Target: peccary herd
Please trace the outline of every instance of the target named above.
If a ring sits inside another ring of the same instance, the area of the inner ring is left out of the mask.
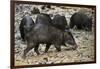
[[[77,28],[78,29],[91,30],[92,26],[92,19],[91,19],[86,15],[82,13],[78,13],[80,12],[73,14],[70,20],[70,22],[69,27],[67,23],[66,17],[58,14],[56,16],[55,14],[52,20],[49,14],[40,13],[38,15],[37,13],[37,17],[34,23],[33,19],[29,16],[26,16],[21,20],[20,27],[19,27],[22,40],[27,42],[27,47],[24,51],[23,58],[25,58],[27,53],[33,48],[34,48],[34,51],[38,54],[40,54],[38,50],[39,46],[39,44],[46,44],[45,53],[48,52],[49,49],[51,45],[55,45],[53,46],[58,50],[56,51],[61,51],[61,45],[67,46],[66,45],[66,43],[71,45],[73,50],[76,50],[78,46],[77,45],[73,36],[70,30],[69,29],[74,27],[75,25]]]

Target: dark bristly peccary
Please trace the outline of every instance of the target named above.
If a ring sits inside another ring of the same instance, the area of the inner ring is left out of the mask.
[[[23,58],[25,58],[27,53],[33,48],[34,48],[34,50],[38,55],[39,53],[38,48],[40,43],[41,44],[47,44],[46,47],[45,52],[47,52],[51,44],[55,44],[54,45],[57,50],[57,51],[61,51],[61,45],[65,45],[65,43],[67,43],[73,45],[73,49],[76,49],[77,47],[77,45],[70,31],[63,31],[59,29],[58,29],[55,27],[51,25],[50,26],[50,22],[53,22],[48,20],[52,20],[48,18],[50,18],[50,17],[44,14],[41,14],[37,16],[36,22],[31,32],[30,32],[26,35],[27,43],[27,47],[24,51]]]
[[[52,21],[52,23],[55,27],[59,29],[64,30],[68,27],[66,18],[64,17],[66,16],[61,16],[60,14],[56,14],[55,16],[54,14],[54,17]]]
[[[31,31],[34,25],[34,23],[33,19],[29,16],[24,16],[23,19],[22,19],[19,27],[20,33],[22,40],[23,41],[27,40],[26,39],[26,34]]]
[[[88,17],[86,14],[80,12],[74,13],[70,19],[70,28],[73,28],[75,25],[77,29],[83,29],[87,31],[91,31],[92,29],[92,18]]]

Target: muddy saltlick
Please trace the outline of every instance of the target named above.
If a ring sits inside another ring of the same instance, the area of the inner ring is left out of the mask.
[[[94,31],[93,33],[94,29],[93,31],[89,31],[79,30],[71,29],[71,31],[73,35],[78,46],[77,50],[71,50],[69,49],[70,47],[68,44],[67,47],[63,46],[61,46],[61,52],[57,52],[54,46],[52,45],[49,50],[48,53],[44,53],[45,47],[47,45],[43,44],[40,44],[39,49],[40,55],[38,55],[34,52],[34,48],[30,51],[27,53],[27,57],[26,59],[22,59],[21,57],[25,48],[27,47],[27,44],[22,42],[21,40],[20,31],[19,33],[19,28],[20,22],[24,15],[30,15],[33,19],[35,21],[37,14],[32,14],[32,12],[31,12],[35,6],[36,7],[38,8],[40,12],[45,13],[52,15],[52,16],[56,14],[65,15],[66,19],[69,25],[70,20],[70,16],[71,17],[73,13],[80,11],[85,13],[89,16],[92,16],[93,20],[94,23],[94,15],[93,12],[95,11],[90,8],[86,8],[74,7],[65,6],[67,7],[59,6],[60,7],[55,6],[51,6],[51,8],[47,8],[43,9],[45,10],[41,9],[41,5],[35,5],[21,4],[17,4],[15,7],[15,24],[14,22],[15,28],[14,30],[15,34],[15,50],[14,48],[15,56],[14,54],[15,60],[14,59],[15,63],[15,66],[24,65],[28,65],[45,64],[51,64],[62,63],[79,62],[87,62],[94,61],[95,55],[94,50],[95,52],[94,47]]]

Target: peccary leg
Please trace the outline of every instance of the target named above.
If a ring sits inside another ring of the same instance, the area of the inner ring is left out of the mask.
[[[78,48],[77,44],[73,46],[72,49],[75,50]]]
[[[25,36],[24,32],[21,32],[21,35],[22,41],[25,41]],[[25,30],[20,30],[23,31]]]
[[[70,25],[70,28],[73,28],[74,26],[74,24],[72,22]]]
[[[21,34],[22,40],[23,41],[25,41],[24,34]]]
[[[38,50],[39,44],[36,44],[34,50],[37,54],[38,56],[40,54]]]
[[[58,52],[61,51],[61,46],[57,44],[55,46]]]
[[[77,25],[78,30],[79,29],[82,29],[82,26],[81,25]]]
[[[27,43],[27,47],[24,51],[23,58],[26,58],[26,54],[34,47],[33,44],[34,43],[29,42],[31,43]]]
[[[45,53],[47,53],[48,49],[49,49],[51,44],[47,44],[45,49]]]

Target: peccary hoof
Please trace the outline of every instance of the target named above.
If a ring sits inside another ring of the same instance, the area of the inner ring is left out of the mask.
[[[76,50],[78,46],[74,46],[73,48],[72,46],[72,50]]]

